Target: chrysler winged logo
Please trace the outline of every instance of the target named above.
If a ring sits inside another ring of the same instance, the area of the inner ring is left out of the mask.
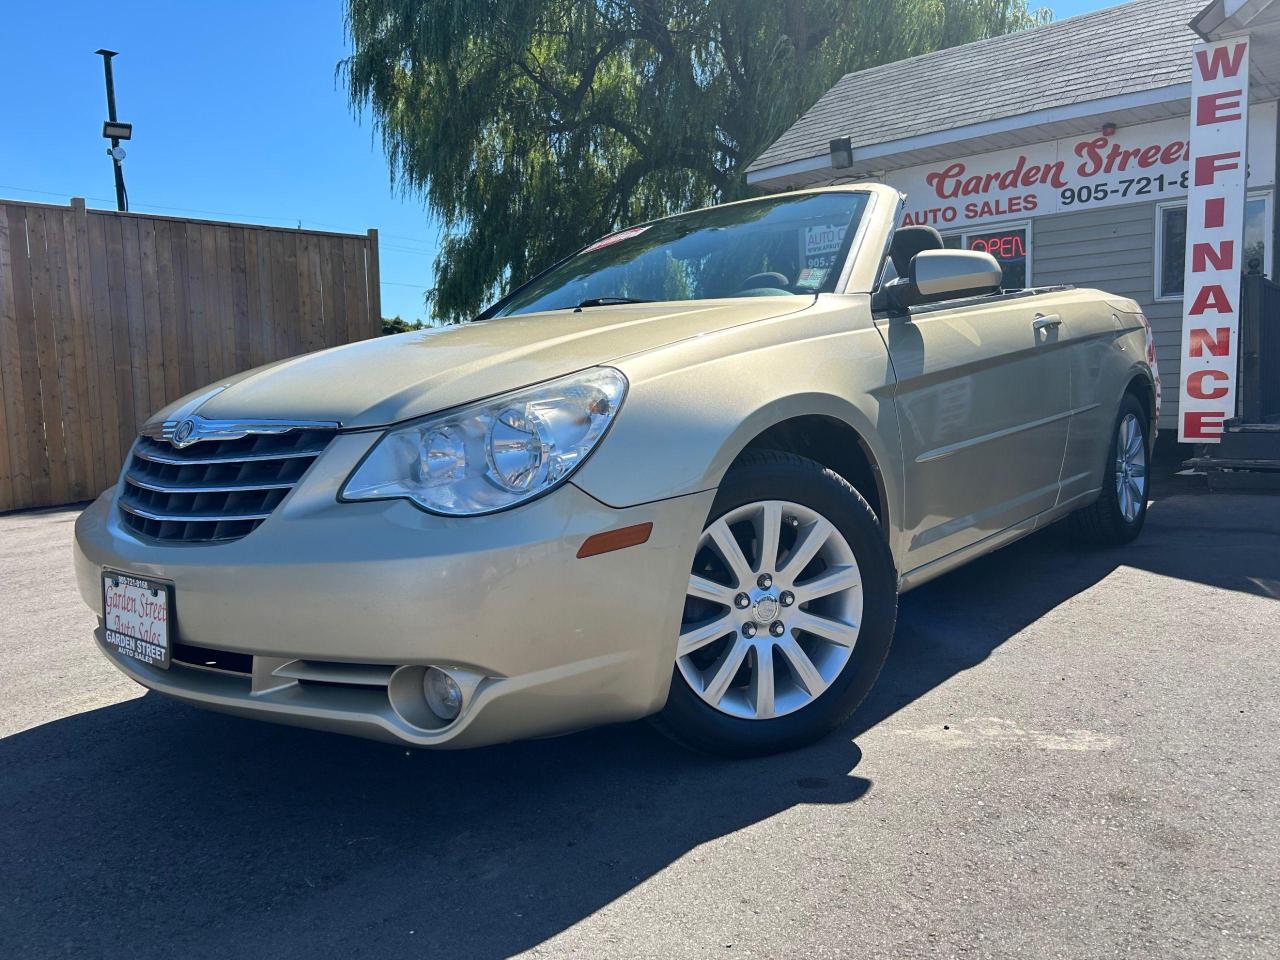
[[[207,419],[189,412],[189,405],[176,416],[161,423],[146,425],[142,431],[143,435],[156,440],[163,440],[179,450],[200,442],[236,440],[255,435],[280,435],[296,430],[338,430],[342,425],[336,421],[220,420]]]
[[[196,428],[195,420],[188,418],[180,422],[173,433],[171,441],[172,445],[178,448],[184,448],[194,442],[197,438],[193,438]]]

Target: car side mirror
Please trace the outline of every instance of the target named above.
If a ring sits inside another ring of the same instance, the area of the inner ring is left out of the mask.
[[[894,281],[884,288],[890,299],[898,309],[905,310],[913,306],[952,299],[967,295],[980,295],[993,292],[1000,288],[1003,278],[1002,268],[993,256],[982,252],[943,249],[922,251],[912,259],[908,277]]]

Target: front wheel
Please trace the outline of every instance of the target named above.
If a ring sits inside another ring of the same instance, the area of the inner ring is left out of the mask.
[[[724,479],[700,539],[689,579],[668,704],[654,720],[659,729],[683,744],[708,752],[733,756],[761,755],[794,748],[822,737],[846,721],[870,689],[887,655],[896,620],[896,574],[879,522],[866,501],[841,477],[807,458],[763,450],[744,457]]]
[[[1071,518],[1076,533],[1087,541],[1103,545],[1120,545],[1133,541],[1140,533],[1145,523],[1149,493],[1149,463],[1151,451],[1147,416],[1140,403],[1131,395],[1125,394],[1112,433],[1100,495],[1096,502],[1074,513]]]

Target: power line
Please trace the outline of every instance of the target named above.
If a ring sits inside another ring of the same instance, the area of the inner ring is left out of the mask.
[[[146,206],[158,209],[166,209],[184,212],[253,217],[258,215],[229,213],[225,211],[205,210],[194,208],[172,207],[134,201],[133,206]],[[41,190],[4,184],[0,184],[0,189],[17,191],[57,197],[71,196],[67,193]],[[381,280],[379,284],[421,289],[428,285],[424,282],[413,282]],[[395,244],[380,244],[381,248],[400,252],[417,253],[428,252],[400,247]],[[110,198],[96,197],[85,197],[84,199],[107,203],[112,202]],[[258,219],[270,219],[303,222],[293,218],[278,218],[258,217]],[[323,224],[319,221],[309,221],[313,223],[338,227],[333,224]]]
[[[411,247],[407,247],[391,243],[381,243],[382,236],[379,236],[380,244],[383,249],[409,253],[427,253],[434,252],[425,248],[421,249],[416,249]]]
[[[321,227],[328,227],[347,233],[362,233],[366,231],[353,229],[347,226],[307,218],[274,216],[250,213],[187,207],[154,203],[130,198],[133,207],[146,207],[157,210],[246,218],[251,221],[270,221],[286,223],[309,223]],[[433,252],[429,241],[407,236],[380,233],[380,239],[385,238],[424,246],[422,250],[407,249],[393,245],[381,245],[388,249],[392,249],[398,252],[421,253]],[[65,191],[48,191],[14,185],[0,184],[0,189],[17,191],[55,197],[70,197],[76,194]],[[106,203],[116,202],[111,198],[87,196],[83,199]]]
[[[56,197],[69,197],[73,195],[71,193],[47,191],[11,185],[0,184],[0,189],[11,190],[15,190],[21,192],[32,193]],[[83,199],[101,202],[115,202],[112,198],[87,196]]]
[[[17,191],[58,197],[71,196],[67,193],[40,190],[12,185],[0,184],[0,189]],[[201,210],[192,208],[170,207],[162,207],[158,205],[149,203],[139,204],[135,201],[134,205],[148,206],[159,209],[168,209],[186,212],[200,212],[227,215],[252,216],[245,214],[229,214],[224,211]],[[380,280],[380,285],[390,285],[421,289],[427,286],[426,282],[413,282]],[[395,245],[380,244],[381,248],[411,253],[426,252],[403,248]],[[102,202],[112,202],[111,198],[95,197],[85,197],[84,199]],[[296,218],[269,218],[292,220]],[[320,221],[310,221],[319,225]]]
[[[135,204],[157,209],[181,212],[243,217],[259,220],[267,220],[283,222],[301,222],[301,218],[293,217],[281,217],[211,209],[193,208],[153,203],[148,201],[135,201]],[[0,189],[4,189],[60,197],[68,197],[74,195],[66,191],[57,192],[23,187],[12,185],[0,184]],[[85,197],[85,199],[103,202],[110,202],[108,198],[96,197]]]

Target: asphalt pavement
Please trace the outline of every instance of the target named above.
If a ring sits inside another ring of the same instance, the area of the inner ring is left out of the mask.
[[[136,688],[96,653],[89,636],[93,620],[76,595],[69,560],[74,509],[0,516],[0,954],[6,957],[254,958],[693,957],[1231,958],[1280,956],[1280,696],[1280,497],[1203,494],[1175,487],[1153,504],[1144,537],[1122,550],[1082,550],[1052,528],[903,597],[898,639],[878,688],[846,728],[812,748],[770,759],[727,762],[684,753],[640,723],[466,753],[425,753],[201,712]]]

